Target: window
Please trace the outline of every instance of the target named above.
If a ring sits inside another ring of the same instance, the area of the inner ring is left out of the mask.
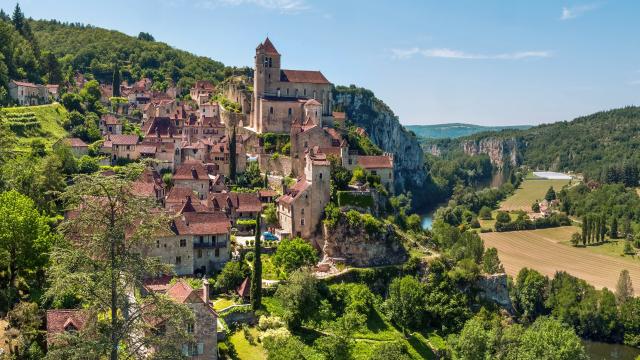
[[[194,331],[194,323],[188,323],[187,326],[187,333],[193,333]]]
[[[352,165],[352,159],[349,159],[348,162],[349,165]]]
[[[304,212],[304,208],[302,208],[301,211],[301,215],[304,216],[305,210]]]
[[[158,240],[156,240],[156,247],[159,248],[160,246],[160,241]]]
[[[181,263],[181,256],[177,256],[175,260],[175,263],[176,265],[180,265]]]
[[[303,218],[302,217],[300,222],[301,226],[304,226],[305,224],[305,219]]]
[[[270,56],[268,59],[268,67],[270,67],[270,69],[273,65],[272,59]]]
[[[186,239],[180,239],[180,241],[179,246],[182,247],[186,247]]]
[[[220,253],[219,248],[215,248],[215,257],[219,257]]]
[[[323,176],[323,175],[321,172],[319,175],[319,179],[322,180]]]
[[[289,90],[287,87],[286,92],[287,97],[289,94]]]
[[[307,88],[303,89],[303,96],[306,96],[306,89]]]
[[[377,175],[377,171],[376,170],[372,170],[371,173],[372,175],[376,176]]]
[[[317,95],[315,89],[313,92],[313,97],[315,100]]]
[[[292,114],[292,108],[289,108],[288,111],[288,116],[291,116]]]
[[[197,253],[197,257],[200,258],[202,258],[202,250],[199,249]]]
[[[199,241],[201,244],[204,243],[204,236],[199,236]]]

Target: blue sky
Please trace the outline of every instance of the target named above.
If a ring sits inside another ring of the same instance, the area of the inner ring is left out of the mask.
[[[467,122],[487,125],[532,124],[565,120],[601,110],[640,103],[640,2],[631,0],[583,1],[533,0],[529,1],[491,0],[445,1],[287,0],[187,0],[127,1],[21,0],[20,4],[27,16],[87,23],[135,35],[141,31],[149,32],[159,41],[233,65],[251,65],[255,46],[268,35],[283,56],[283,68],[320,70],[335,84],[354,84],[371,89],[394,110],[403,124],[432,124],[450,122]],[[14,0],[0,0],[0,7],[9,12],[15,4]]]

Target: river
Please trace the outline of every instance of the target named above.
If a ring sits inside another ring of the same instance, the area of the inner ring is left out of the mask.
[[[590,359],[595,360],[633,360],[640,355],[640,349],[619,344],[613,344],[583,340],[583,343]]]

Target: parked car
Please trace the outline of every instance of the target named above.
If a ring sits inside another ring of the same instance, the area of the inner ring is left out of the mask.
[[[263,240],[268,241],[275,241],[279,240],[277,236],[268,231],[267,231],[263,233]]]

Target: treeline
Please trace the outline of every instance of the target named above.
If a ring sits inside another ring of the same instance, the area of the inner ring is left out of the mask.
[[[504,212],[499,212],[496,218],[495,230],[498,232],[528,230],[542,229],[546,228],[563,226],[567,226],[571,225],[571,221],[565,213],[554,213],[545,217],[540,217],[533,220],[529,219],[526,213],[522,211],[517,214],[517,218],[515,220],[511,220],[508,213]],[[501,214],[504,213],[506,217]]]
[[[605,289],[597,290],[583,280],[574,277],[564,272],[557,272],[551,280],[534,270],[524,268],[519,273],[514,282],[511,294],[516,310],[522,322],[532,322],[540,316],[552,316],[575,329],[576,333],[583,338],[598,341],[623,343],[633,346],[640,346],[640,322],[638,316],[640,312],[640,298],[633,298],[633,288],[628,271],[622,271],[615,292]]]

